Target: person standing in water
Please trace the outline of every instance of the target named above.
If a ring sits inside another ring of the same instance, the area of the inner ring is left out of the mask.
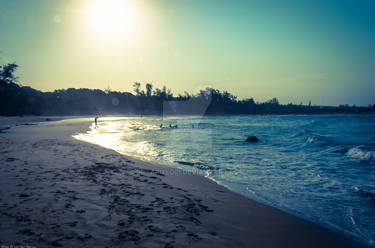
[[[97,128],[97,123],[98,117],[97,115],[94,119],[95,124],[95,128]]]

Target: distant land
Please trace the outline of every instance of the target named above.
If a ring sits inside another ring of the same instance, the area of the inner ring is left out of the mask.
[[[15,75],[18,64],[12,63],[0,67],[0,116],[46,115],[98,115],[121,114],[144,115],[232,115],[275,114],[306,114],[369,113],[375,113],[375,104],[367,106],[351,106],[347,105],[333,106],[324,106],[296,104],[280,104],[276,98],[263,102],[255,102],[253,98],[238,100],[237,97],[226,91],[222,92],[216,89],[208,88],[194,94],[186,92],[182,95],[174,96],[172,92],[164,86],[162,89],[155,88],[150,84],[145,84],[145,90],[141,89],[141,84],[137,82],[133,84],[134,93],[105,90],[81,88],[77,89],[72,88],[56,90],[52,92],[44,92],[19,84]]]

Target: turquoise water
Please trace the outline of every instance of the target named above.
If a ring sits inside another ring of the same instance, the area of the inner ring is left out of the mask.
[[[97,144],[137,158],[199,173],[231,189],[248,197],[337,230],[353,235],[371,245],[375,243],[375,115],[334,115],[290,116],[230,116],[200,117],[156,117],[100,118],[97,129],[93,124],[89,132],[76,135],[75,138]],[[247,143],[243,141],[250,135],[255,135],[260,139],[260,143]],[[176,125],[179,128],[168,128],[169,124]]]

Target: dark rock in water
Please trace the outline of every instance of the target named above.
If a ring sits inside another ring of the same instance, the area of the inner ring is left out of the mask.
[[[255,136],[249,136],[246,140],[246,142],[259,142],[259,139]]]

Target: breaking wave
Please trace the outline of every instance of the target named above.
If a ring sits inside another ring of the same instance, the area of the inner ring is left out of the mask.
[[[375,152],[373,151],[366,151],[360,146],[356,146],[358,147],[354,147],[348,150],[347,155],[352,158],[355,159],[357,159],[363,161],[370,162],[374,162],[375,158]]]

